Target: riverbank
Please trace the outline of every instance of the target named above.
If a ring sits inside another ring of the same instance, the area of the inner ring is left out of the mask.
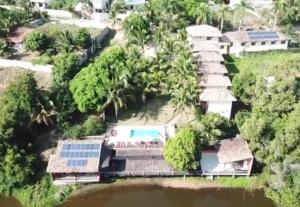
[[[215,180],[211,180],[203,177],[187,177],[185,180],[183,177],[169,178],[129,178],[125,179],[123,178],[103,181],[102,183],[83,186],[76,191],[71,194],[70,197],[81,195],[83,195],[94,192],[104,189],[113,187],[130,186],[137,186],[141,185],[146,186],[159,186],[165,188],[183,189],[194,190],[206,189],[217,188],[243,188],[249,190],[262,189],[264,185],[264,178],[257,176],[252,177],[239,177],[235,178],[229,177],[216,178]]]

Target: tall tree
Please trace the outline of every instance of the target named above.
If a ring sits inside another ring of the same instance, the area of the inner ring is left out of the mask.
[[[235,15],[237,15],[239,18],[239,30],[240,30],[242,25],[243,19],[245,15],[247,12],[247,10],[254,10],[251,3],[247,0],[241,0],[240,3],[236,4],[235,5],[234,9]]]

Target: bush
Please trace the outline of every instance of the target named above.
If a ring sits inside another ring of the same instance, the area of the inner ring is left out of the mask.
[[[66,137],[73,138],[78,138],[82,137],[95,135],[99,135],[105,132],[106,130],[106,129],[103,123],[94,118],[88,118],[87,120],[82,123],[84,124],[79,124],[71,126],[67,126],[64,132],[64,134]]]
[[[164,148],[164,157],[168,163],[172,165],[176,170],[181,170],[179,171],[194,169],[192,170],[196,170],[199,165],[200,155],[200,147],[199,140],[196,136],[195,132],[192,129],[188,128],[183,128],[177,133],[175,137],[168,140]]]
[[[91,47],[91,37],[87,29],[83,28],[82,28],[77,32],[75,33],[73,37],[75,45],[81,48],[87,49],[87,48]]]
[[[27,36],[25,42],[25,46],[27,50],[34,51],[45,51],[47,49],[48,39],[48,38],[44,33],[40,32],[33,32]]]
[[[231,137],[235,135],[236,133],[236,129],[232,122],[227,119],[224,117],[216,113],[209,113],[199,119],[199,124],[196,128],[199,134],[201,139],[201,143],[205,144],[212,145],[216,144],[220,139]]]
[[[7,39],[1,38],[0,39],[0,57],[2,57],[7,54],[8,50],[8,44],[6,40]]]

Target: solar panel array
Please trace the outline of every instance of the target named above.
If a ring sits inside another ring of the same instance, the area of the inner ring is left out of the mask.
[[[72,167],[82,166],[86,166],[87,165],[87,161],[89,160],[68,160],[67,162],[67,166]]]
[[[247,31],[247,33],[250,39],[254,41],[271,40],[275,40],[279,38],[277,33],[274,31]]]
[[[60,157],[62,158],[66,158],[68,159],[66,165],[66,166],[71,167],[82,167],[87,165],[89,157],[90,158],[98,158],[100,157],[101,145],[99,144],[63,144],[62,149],[60,153]]]

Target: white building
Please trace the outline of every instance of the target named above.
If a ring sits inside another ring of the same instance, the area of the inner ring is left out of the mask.
[[[52,0],[30,0],[30,5],[34,7],[39,9],[43,9],[47,8],[50,4]]]
[[[241,31],[229,32],[225,33],[224,36],[223,40],[231,43],[231,47],[229,49],[229,54],[233,54],[238,55],[243,52],[256,52],[274,50],[287,50],[288,48],[289,40],[286,36],[279,32],[267,30],[248,31],[242,30]]]
[[[260,9],[267,8],[272,8],[273,4],[273,1],[271,0],[251,0],[250,2],[252,5],[252,7]],[[227,2],[229,6],[234,7],[235,5],[240,4],[241,0],[225,0],[225,2]]]
[[[146,0],[125,0],[125,3],[128,8],[129,9],[131,10],[139,8],[143,6],[146,2]]]
[[[222,88],[207,88],[203,90],[203,91],[200,95],[200,100],[201,106],[206,112],[207,113],[211,112],[212,113],[217,113],[227,118],[228,120],[231,116],[232,104],[236,99],[232,94],[230,90]]]
[[[108,9],[112,1],[110,0],[92,0],[93,10],[94,13],[100,13],[104,12],[109,10]]]

